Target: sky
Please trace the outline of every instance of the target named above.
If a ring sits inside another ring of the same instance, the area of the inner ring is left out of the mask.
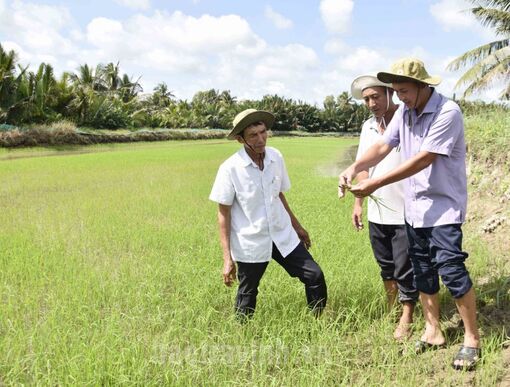
[[[447,96],[460,95],[460,90],[454,90],[454,86],[461,74],[445,70],[449,62],[466,51],[497,38],[484,28],[466,11],[472,5],[466,0],[298,0],[254,1],[228,0],[83,0],[68,1],[54,0],[0,0],[0,41],[4,49],[17,51],[20,63],[36,68],[42,61],[51,64],[59,77],[63,71],[77,72],[78,65],[119,62],[121,71],[139,81],[148,94],[159,82],[165,82],[177,98],[190,100],[197,91],[211,89],[228,90],[239,99],[258,99],[267,94],[275,94],[320,105],[327,95],[336,95],[349,90],[352,81],[356,76],[388,70],[393,62],[401,58],[412,56],[423,60],[429,73],[443,77],[438,90]],[[497,87],[475,97],[488,101],[496,100],[499,91]]]

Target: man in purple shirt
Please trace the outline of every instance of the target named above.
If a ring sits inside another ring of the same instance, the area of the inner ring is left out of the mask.
[[[425,331],[415,347],[417,353],[445,346],[445,338],[440,328],[439,291],[439,277],[455,299],[456,304],[465,328],[464,342],[451,365],[456,369],[473,369],[481,357],[480,340],[476,318],[476,300],[470,277],[464,263],[468,254],[462,251],[462,233],[461,226],[465,219],[467,196],[464,131],[462,114],[457,104],[438,93],[431,87],[440,83],[440,77],[431,77],[420,60],[407,58],[394,63],[390,72],[381,72],[376,75],[380,81],[390,83],[404,105],[397,110],[382,139],[366,151],[364,155],[339,175],[339,198],[348,189],[357,197],[366,197],[382,186],[405,179],[405,220],[410,245],[409,252],[412,261],[415,280],[423,309],[426,324]],[[401,146],[404,162],[393,170],[379,177],[364,180],[351,187],[351,183],[358,173],[377,164],[397,145]]]

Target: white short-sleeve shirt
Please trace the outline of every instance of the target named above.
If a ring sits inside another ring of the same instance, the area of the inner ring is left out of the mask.
[[[223,162],[218,171],[209,199],[220,204],[231,206],[231,226],[230,241],[232,257],[235,261],[253,263],[270,261],[273,241],[284,258],[297,247],[300,241],[292,226],[290,217],[279,197],[280,192],[285,192],[290,189],[290,182],[282,155],[276,148],[265,147],[264,170],[261,170],[243,148]]]
[[[389,225],[404,225],[404,182],[400,181],[382,187],[373,192],[373,196],[382,200],[379,205],[370,198],[368,198],[368,205],[367,216],[369,221],[375,223]],[[383,135],[379,133],[377,121],[374,117],[370,117],[363,125],[360,137],[360,141],[356,158],[358,159],[374,144],[383,138]],[[380,162],[375,166],[369,169],[369,177],[373,178],[381,176],[391,171],[400,165],[403,161],[403,157],[399,147],[396,147]]]

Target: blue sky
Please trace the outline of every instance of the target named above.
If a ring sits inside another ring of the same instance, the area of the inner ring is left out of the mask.
[[[430,73],[444,78],[439,90],[450,97],[454,92],[453,87],[460,74],[446,71],[446,64],[461,53],[496,38],[482,28],[465,10],[471,6],[466,0],[340,0],[294,1],[184,0],[165,1],[155,0],[78,0],[74,1],[44,0],[0,0],[0,41],[4,47],[18,52],[22,64],[35,66],[44,61],[53,65],[58,75],[63,71],[75,71],[80,64],[120,62],[121,70],[136,78],[140,77],[145,92],[150,92],[157,83],[164,81],[178,98],[191,98],[196,91],[212,88],[229,91],[239,98],[259,98],[266,94],[276,94],[321,104],[325,96],[348,90],[352,79],[359,75],[388,69],[392,62],[406,56],[416,56],[424,61]],[[488,100],[496,99],[497,88],[476,97]]]

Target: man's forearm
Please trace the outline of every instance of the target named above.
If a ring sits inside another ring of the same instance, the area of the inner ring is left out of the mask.
[[[376,165],[385,158],[392,149],[392,147],[385,143],[381,140],[373,145],[357,160],[353,164],[355,174],[357,175],[363,172],[363,171],[367,171],[372,167]],[[369,176],[367,174],[365,178]]]
[[[220,204],[218,212],[218,220],[220,235],[220,243],[223,251],[224,259],[231,258],[230,240],[231,224],[231,213],[230,211],[231,207]]]
[[[368,178],[369,176],[369,174],[367,170],[364,170],[359,173],[356,178],[358,182],[362,181]],[[363,206],[363,204],[364,198],[360,197],[355,197],[355,199],[354,206],[357,207],[362,208]]]
[[[295,215],[293,213],[289,206],[283,193],[281,192],[280,191],[279,196],[285,209],[289,215],[291,220],[291,223],[294,229],[302,227],[299,222]]]
[[[378,187],[380,187],[396,182],[411,176],[417,173],[431,165],[438,155],[437,154],[425,151],[421,151],[412,158],[407,160],[396,168],[391,171],[390,172],[375,179]]]

